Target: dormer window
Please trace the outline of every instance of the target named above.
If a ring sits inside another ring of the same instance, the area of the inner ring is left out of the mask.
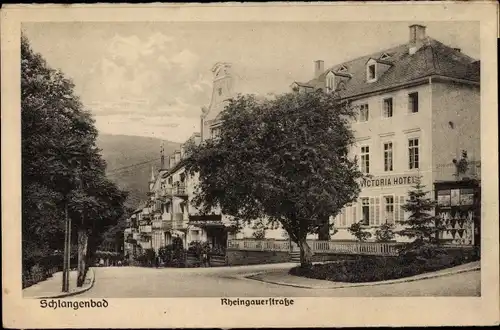
[[[369,82],[372,81],[376,80],[376,64],[369,64],[367,68],[367,79]]]
[[[391,56],[389,54],[385,53],[384,53],[380,56],[380,60],[388,60]]]
[[[342,73],[346,73],[348,71],[346,67],[343,65],[339,68],[338,68],[337,72]]]
[[[330,92],[334,90],[335,88],[335,75],[331,71],[327,74],[326,79],[326,87],[328,92]]]

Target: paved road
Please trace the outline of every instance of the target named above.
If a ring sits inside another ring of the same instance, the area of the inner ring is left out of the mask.
[[[88,297],[113,298],[180,297],[273,297],[324,296],[333,297],[338,296],[353,297],[412,296],[480,296],[480,272],[476,271],[418,281],[378,286],[359,287],[335,289],[307,289],[271,284],[243,278],[244,275],[267,270],[276,270],[290,268],[294,264],[280,264],[278,265],[268,265],[210,268],[176,269],[169,268],[161,269],[125,267],[94,268],[96,279],[94,287],[90,290],[78,296],[80,298]]]

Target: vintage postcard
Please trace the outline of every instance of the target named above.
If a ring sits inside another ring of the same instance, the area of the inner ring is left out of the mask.
[[[112,328],[267,327],[491,325],[499,323],[497,111],[497,4],[492,2],[442,3],[273,3],[35,6],[5,6],[1,12],[2,204],[3,325],[16,328]]]

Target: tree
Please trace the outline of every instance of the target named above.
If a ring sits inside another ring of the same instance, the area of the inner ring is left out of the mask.
[[[96,243],[104,230],[118,219],[123,210],[123,193],[105,178],[105,164],[96,145],[97,130],[90,112],[86,110],[74,92],[74,84],[59,71],[50,68],[40,54],[33,52],[26,37],[22,34],[21,43],[21,95],[23,216],[23,263],[49,253],[53,250],[60,251],[64,249],[63,241],[65,224],[71,219],[72,233],[77,232],[79,274],[77,283],[79,287],[83,282],[89,251],[95,251]],[[89,245],[89,235],[93,236]]]
[[[408,198],[402,207],[404,211],[409,213],[407,220],[397,222],[405,227],[397,233],[413,240],[411,242],[404,244],[400,252],[401,255],[412,259],[426,260],[442,252],[438,246],[440,242],[439,234],[444,228],[439,218],[433,214],[437,203],[426,195],[429,193],[424,190],[425,186],[421,183],[421,176],[419,176],[415,184],[408,193]]]
[[[363,242],[370,238],[371,238],[372,234],[364,229],[360,221],[359,223],[353,223],[348,229],[349,232],[354,236],[355,236],[358,241]]]
[[[199,173],[199,188],[193,201],[198,208],[208,214],[212,208],[219,207],[223,213],[242,219],[268,218],[271,223],[280,223],[292,240],[299,245],[301,253],[301,265],[307,267],[311,265],[312,253],[305,239],[308,233],[317,233],[324,224],[325,217],[336,216],[344,205],[355,200],[359,193],[358,179],[362,177],[355,160],[348,157],[348,150],[355,141],[349,123],[355,114],[353,108],[346,106],[333,94],[317,92],[308,94],[302,93],[291,93],[260,100],[253,96],[239,96],[232,100],[221,114],[222,126],[219,136],[198,146],[186,163],[186,168],[191,174]]]

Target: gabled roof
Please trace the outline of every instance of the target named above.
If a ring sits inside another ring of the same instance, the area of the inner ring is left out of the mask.
[[[479,82],[479,62],[455,49],[445,45],[434,39],[427,37],[422,47],[415,54],[409,55],[409,44],[404,44],[361,57],[339,64],[328,69],[317,78],[311,80],[304,85],[311,85],[314,89],[324,88],[326,75],[331,69],[335,72],[344,66],[348,68],[347,73],[351,75],[350,79],[345,79],[345,88],[341,93],[342,97],[350,97],[386,89],[401,84],[408,83],[417,79],[435,75],[475,82]],[[366,83],[366,63],[371,57],[379,62],[391,64],[387,71],[377,78],[376,82]],[[380,60],[380,56],[384,54],[392,54],[389,60]]]

